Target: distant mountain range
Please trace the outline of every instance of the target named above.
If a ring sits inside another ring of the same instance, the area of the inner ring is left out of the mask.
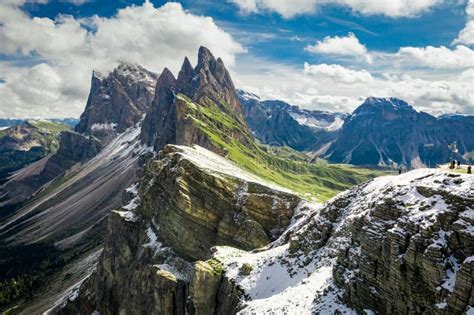
[[[310,151],[332,162],[359,165],[372,165],[415,168],[446,163],[453,158],[466,163],[465,153],[474,151],[474,139],[472,135],[474,128],[474,116],[455,114],[444,115],[437,117],[418,111],[402,100],[394,98],[368,98],[351,114],[304,110],[281,101],[271,100],[262,100],[256,95],[240,91],[238,95],[244,110],[245,118],[254,135],[263,142],[272,145],[285,145],[300,151]]]
[[[242,114],[253,135],[264,143],[274,146],[287,146],[299,151],[306,151],[335,163],[345,163],[357,165],[372,165],[411,168],[430,166],[446,163],[452,158],[467,163],[466,153],[474,152],[474,137],[470,136],[474,128],[474,116],[457,114],[446,114],[436,117],[424,112],[419,112],[402,100],[391,98],[378,98],[370,97],[350,114],[346,113],[302,109],[279,100],[262,100],[259,96],[237,89],[237,96],[242,106]],[[73,118],[49,119],[51,121],[66,124],[80,133],[87,131],[99,138],[107,137],[136,123],[146,111],[154,96],[154,85],[157,79],[156,75],[136,65],[123,64],[107,76],[94,72],[91,92],[86,109],[81,120]],[[24,124],[27,120],[16,119],[0,119],[0,128]],[[124,106],[119,106],[116,102],[124,102]],[[111,121],[118,121],[118,123],[107,123]],[[100,104],[92,106],[92,102]],[[117,96],[117,100],[110,99]]]
[[[34,119],[14,119],[0,118],[0,129],[4,129],[5,127],[16,126],[21,125],[30,120],[36,120]],[[67,125],[72,128],[74,128],[79,121],[79,119],[75,118],[52,118],[48,119],[43,119],[50,121],[60,123]]]
[[[305,110],[278,100],[261,100],[257,95],[238,90],[237,92],[244,114],[245,119],[255,137],[267,144],[279,146],[285,145],[300,151],[305,151],[317,149],[322,145],[334,139],[338,131],[341,127],[348,114],[313,110]]]

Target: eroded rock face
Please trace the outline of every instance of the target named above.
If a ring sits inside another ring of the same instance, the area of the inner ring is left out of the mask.
[[[156,151],[160,150],[167,144],[191,145],[196,144],[215,151],[216,147],[212,146],[207,136],[203,135],[193,123],[186,124],[187,112],[179,96],[184,95],[188,100],[205,106],[210,102],[218,106],[221,110],[234,116],[242,123],[243,128],[247,128],[243,119],[242,109],[237,97],[234,85],[229,74],[220,58],[216,59],[206,47],[200,47],[198,55],[198,62],[194,70],[186,57],[176,80],[166,67],[157,81],[155,96],[150,113],[146,117],[143,124],[141,139],[146,146],[153,146]]]
[[[289,223],[298,200],[294,195],[272,190],[259,184],[248,182],[229,176],[218,176],[202,170],[200,166],[190,162],[178,147],[168,146],[163,150],[164,158],[150,163],[149,168],[157,174],[153,180],[154,184],[150,187],[144,198],[143,209],[144,213],[152,218],[160,227],[160,235],[166,243],[171,245],[173,249],[185,257],[195,260],[203,260],[210,257],[210,247],[217,245],[230,245],[248,250],[266,245],[284,230]]]
[[[91,88],[86,107],[75,129],[76,132],[93,135],[105,141],[109,140],[117,133],[121,133],[126,129],[136,124],[149,109],[153,100],[157,76],[153,73],[137,65],[127,64],[124,63],[119,65],[114,71],[105,76],[96,71],[93,74],[91,82]]]
[[[278,237],[288,225],[300,200],[296,196],[266,186],[262,183],[244,179],[252,175],[232,174],[238,168],[230,164],[213,168],[211,164],[200,164],[199,157],[203,158],[202,163],[210,163],[202,155],[221,161],[226,161],[209,150],[174,146],[166,146],[159,158],[150,162],[136,194],[123,209],[112,213],[109,220],[108,234],[98,269],[81,289],[80,298],[73,303],[69,303],[61,312],[66,313],[95,309],[102,314],[134,314],[138,313],[157,314],[226,314],[235,313],[239,304],[241,292],[229,280],[222,277],[222,265],[218,261],[210,260],[212,247],[216,245],[229,245],[249,250],[265,246]]]
[[[371,311],[380,314],[462,314],[472,309],[474,294],[474,276],[472,272],[474,257],[473,235],[474,180],[472,176],[449,174],[432,170],[422,169],[399,176],[382,177],[341,194],[322,207],[302,213],[303,217],[263,252],[257,253],[239,251],[227,248],[218,248],[213,257],[223,263],[224,275],[245,292],[246,300],[243,304],[243,313],[289,312],[336,313],[351,314]],[[247,272],[242,272],[244,265]],[[262,280],[266,276],[271,279]]]
[[[388,185],[380,190],[382,197],[374,203],[367,214],[353,220],[351,230],[351,245],[339,255],[334,271],[336,283],[345,288],[345,297],[350,305],[359,309],[369,308],[379,313],[412,313],[459,314],[467,310],[468,305],[474,305],[474,258],[473,213],[474,206],[473,181],[456,175],[436,175],[432,174],[423,179],[415,181],[413,187],[404,187],[399,190]]]

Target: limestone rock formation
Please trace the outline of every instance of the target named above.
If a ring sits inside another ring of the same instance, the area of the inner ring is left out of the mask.
[[[157,82],[155,97],[150,112],[146,117],[143,124],[141,137],[144,144],[151,146],[157,151],[161,150],[165,144],[171,144],[189,145],[196,144],[214,150],[218,150],[210,144],[207,137],[200,132],[193,123],[186,123],[185,118],[187,117],[186,106],[183,102],[187,100],[205,106],[217,106],[224,112],[235,117],[245,130],[247,127],[243,119],[242,110],[236,94],[235,88],[229,74],[220,58],[216,59],[206,47],[200,47],[198,55],[198,62],[194,70],[186,57],[176,80],[168,69],[164,69]]]
[[[299,220],[265,251],[247,252],[219,246],[213,258],[223,263],[224,275],[246,293],[242,313],[290,312],[295,313],[334,313],[351,314],[356,313],[397,314],[462,314],[472,309],[474,305],[473,267],[474,243],[473,227],[474,177],[466,175],[455,175],[432,170],[422,169],[399,176],[381,177],[337,196],[325,205],[302,213]],[[252,272],[244,274],[239,272],[244,264],[250,265]]]
[[[150,162],[134,196],[123,208],[114,212],[109,220],[108,235],[97,271],[81,289],[80,298],[61,311],[66,313],[88,308],[97,310],[102,314],[126,313],[185,314],[235,313],[241,295],[229,280],[222,278],[222,266],[220,262],[211,259],[211,248],[216,245],[228,245],[248,250],[265,246],[277,238],[289,224],[300,199],[294,195],[281,190],[244,171],[225,159],[203,148],[195,147],[166,146],[159,158]]]
[[[122,132],[136,124],[149,109],[154,96],[154,90],[156,83],[157,75],[137,65],[122,63],[113,71],[105,76],[95,70],[92,76],[90,92],[85,110],[81,116],[79,123],[75,127],[76,132],[89,134],[105,140],[110,140],[114,134]]]

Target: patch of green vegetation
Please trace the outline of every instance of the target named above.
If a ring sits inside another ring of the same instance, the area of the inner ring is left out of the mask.
[[[65,131],[70,130],[70,127],[64,124],[47,120],[30,120],[26,123],[32,126],[45,133],[58,134],[62,131]]]
[[[1,315],[9,315],[16,314],[16,310],[18,309],[18,306],[14,306],[4,311],[2,311]]]
[[[29,120],[25,126],[14,128],[14,127],[0,131],[0,144],[3,137],[8,137],[7,142],[16,142],[19,148],[8,146],[0,147],[0,179],[6,177],[9,173],[19,169],[26,165],[36,161],[51,153],[54,153],[59,147],[59,133],[62,131],[70,130],[69,126],[64,124],[45,120]]]
[[[250,134],[241,118],[236,115],[232,110],[220,107],[207,97],[200,104],[194,103],[187,97],[180,95],[180,99],[186,102],[187,106],[188,116],[192,118],[196,125],[214,144],[225,152],[227,157],[240,167],[264,179],[291,190],[304,197],[315,198],[320,201],[326,201],[337,193],[369,179],[387,173],[380,170],[369,169],[340,164],[330,164],[323,160],[312,163],[310,158],[289,148],[274,148],[258,144]]]
[[[53,245],[37,244],[10,247],[4,247],[0,248],[0,269],[2,272],[0,275],[0,308],[7,312],[14,312],[14,305],[22,299],[30,299],[38,288],[46,284],[51,273],[64,265],[64,261],[60,256],[58,251]]]
[[[248,263],[244,263],[241,267],[239,271],[239,274],[245,276],[246,276],[250,275],[253,269],[252,265],[251,265]]]
[[[223,266],[221,262],[215,259],[210,259],[206,261],[211,267],[216,275],[222,275],[223,271],[224,271]]]

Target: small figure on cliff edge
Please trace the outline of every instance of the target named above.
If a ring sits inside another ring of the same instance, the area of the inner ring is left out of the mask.
[[[455,167],[455,165],[456,161],[454,160],[452,160],[450,165],[449,168],[450,169],[454,169]]]

